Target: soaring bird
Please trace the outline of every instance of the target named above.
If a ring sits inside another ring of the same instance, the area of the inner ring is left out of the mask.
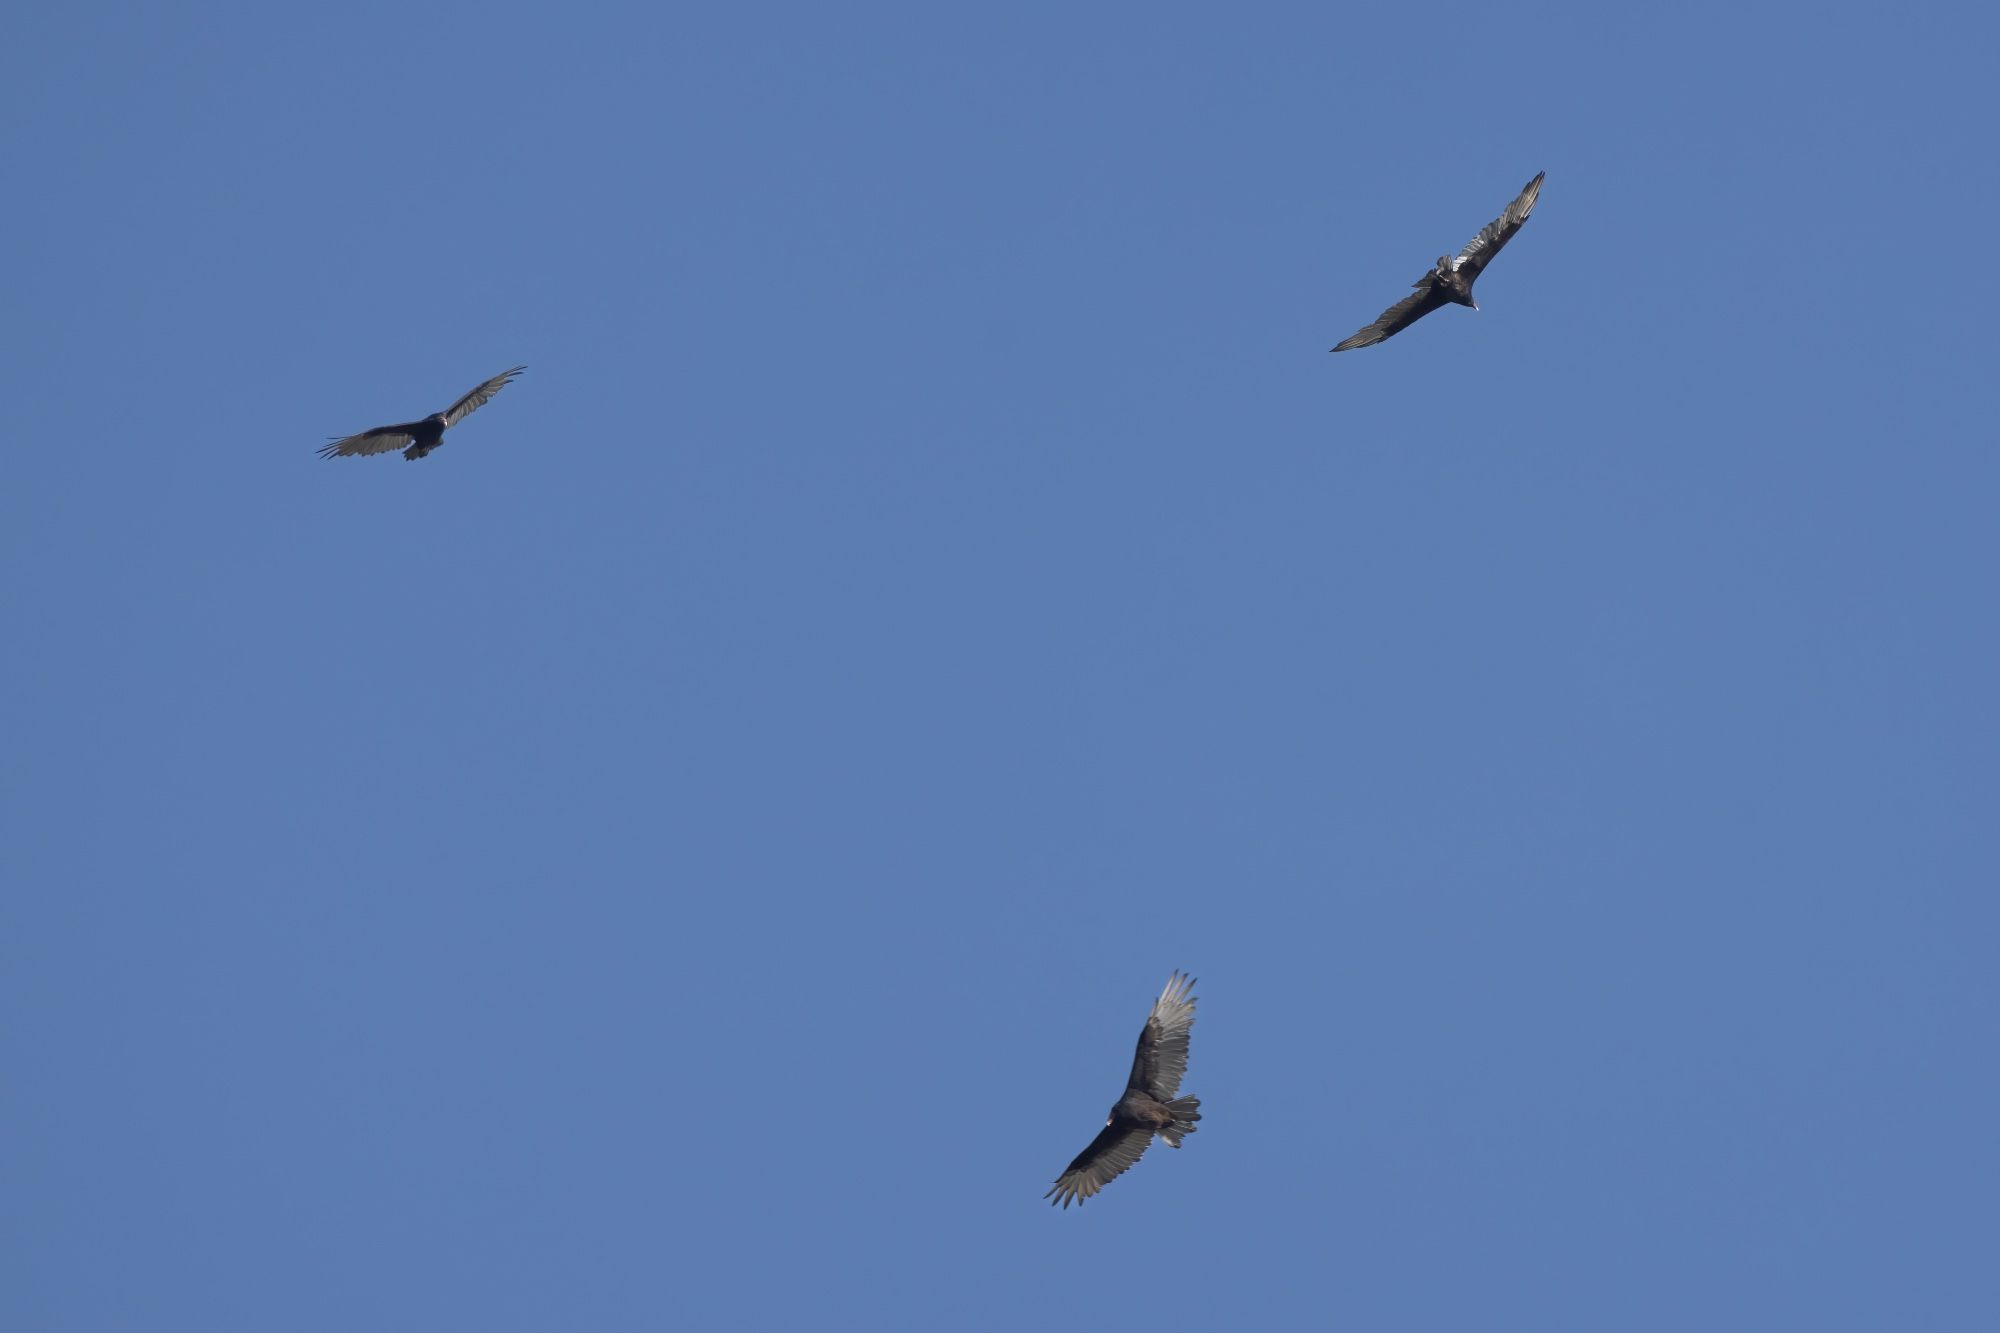
[[[440,445],[444,431],[455,425],[490,399],[527,367],[517,366],[487,380],[461,397],[450,408],[417,421],[382,426],[354,435],[334,440],[317,451],[321,457],[370,455],[405,449],[405,460],[418,460]]]
[[[1187,1067],[1190,1028],[1194,1020],[1195,998],[1189,994],[1194,980],[1176,971],[1154,1005],[1140,1037],[1126,1091],[1111,1109],[1102,1131],[1068,1166],[1045,1196],[1067,1208],[1072,1200],[1081,1204],[1137,1161],[1156,1135],[1178,1150],[1183,1136],[1194,1133],[1200,1117],[1198,1097],[1177,1095]]]
[[[1495,221],[1483,228],[1455,258],[1441,255],[1432,269],[1411,285],[1419,290],[1384,311],[1376,320],[1330,350],[1337,352],[1381,343],[1429,313],[1451,303],[1478,308],[1472,296],[1472,286],[1483,269],[1522,226],[1535,206],[1545,173],[1538,173]]]

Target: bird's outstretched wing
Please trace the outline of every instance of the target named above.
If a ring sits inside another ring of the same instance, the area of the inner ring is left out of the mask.
[[[1177,1097],[1188,1063],[1190,1031],[1195,1015],[1195,998],[1189,994],[1194,979],[1176,971],[1156,1002],[1139,1039],[1128,1086],[1164,1103]]]
[[[1065,1210],[1072,1201],[1080,1202],[1093,1196],[1109,1182],[1125,1172],[1139,1159],[1151,1142],[1152,1134],[1148,1129],[1107,1125],[1084,1151],[1073,1160],[1044,1197],[1060,1203]]]
[[[1546,173],[1538,173],[1506,208],[1500,216],[1481,230],[1459,253],[1454,268],[1470,280],[1474,279],[1521,227],[1535,206]]]
[[[378,427],[355,435],[334,440],[316,451],[323,458],[368,455],[403,450],[415,440],[413,429],[417,422]]]
[[[1374,345],[1394,335],[1429,313],[1450,303],[1442,288],[1427,276],[1419,282],[1419,290],[1385,310],[1378,319],[1330,349],[1335,352]]]
[[[464,395],[443,413],[444,423],[447,428],[454,426],[490,399],[515,377],[525,370],[526,366],[517,366],[489,379]]]

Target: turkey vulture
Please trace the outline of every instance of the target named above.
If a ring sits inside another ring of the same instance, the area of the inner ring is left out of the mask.
[[[527,367],[517,366],[487,380],[458,399],[450,408],[417,421],[383,426],[335,440],[318,450],[320,457],[369,455],[404,449],[406,461],[420,459],[440,445],[444,431],[455,425],[490,399]]]
[[[1484,227],[1456,257],[1440,256],[1434,268],[1411,285],[1419,290],[1384,311],[1376,321],[1338,344],[1333,352],[1374,345],[1396,334],[1432,311],[1452,303],[1478,308],[1472,296],[1472,286],[1483,269],[1522,226],[1535,206],[1545,173],[1538,173],[1496,220]]]
[[[1194,1019],[1195,998],[1188,994],[1194,980],[1176,971],[1155,1003],[1139,1039],[1127,1089],[1109,1113],[1103,1131],[1073,1160],[1045,1196],[1067,1208],[1072,1200],[1080,1204],[1137,1161],[1156,1135],[1178,1150],[1183,1136],[1193,1133],[1200,1118],[1198,1097],[1177,1095],[1187,1065],[1190,1028]]]

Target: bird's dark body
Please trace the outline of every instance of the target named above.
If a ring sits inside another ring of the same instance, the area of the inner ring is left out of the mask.
[[[1137,1091],[1129,1091],[1112,1107],[1106,1125],[1117,1127],[1142,1127],[1154,1131],[1172,1123],[1174,1117],[1167,1105]]]
[[[1451,256],[1440,256],[1434,269],[1412,284],[1414,289],[1433,285],[1446,302],[1477,308],[1472,296],[1472,281],[1452,268]]]
[[[404,427],[413,436],[412,443],[404,455],[407,461],[413,461],[423,457],[441,444],[446,425],[444,414],[437,413]]]
[[[1336,352],[1377,344],[1398,333],[1426,315],[1451,303],[1479,309],[1471,291],[1483,269],[1525,222],[1535,207],[1545,172],[1532,179],[1499,217],[1480,231],[1457,256],[1440,256],[1433,268],[1411,285],[1417,290],[1382,313],[1375,321],[1332,348]]]

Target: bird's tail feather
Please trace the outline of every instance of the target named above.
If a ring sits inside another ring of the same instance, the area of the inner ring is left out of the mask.
[[[1160,1138],[1173,1148],[1180,1148],[1182,1136],[1196,1132],[1196,1122],[1202,1119],[1198,1109],[1200,1104],[1198,1097],[1188,1096],[1166,1103],[1167,1108],[1173,1117],[1172,1124],[1157,1131]]]

